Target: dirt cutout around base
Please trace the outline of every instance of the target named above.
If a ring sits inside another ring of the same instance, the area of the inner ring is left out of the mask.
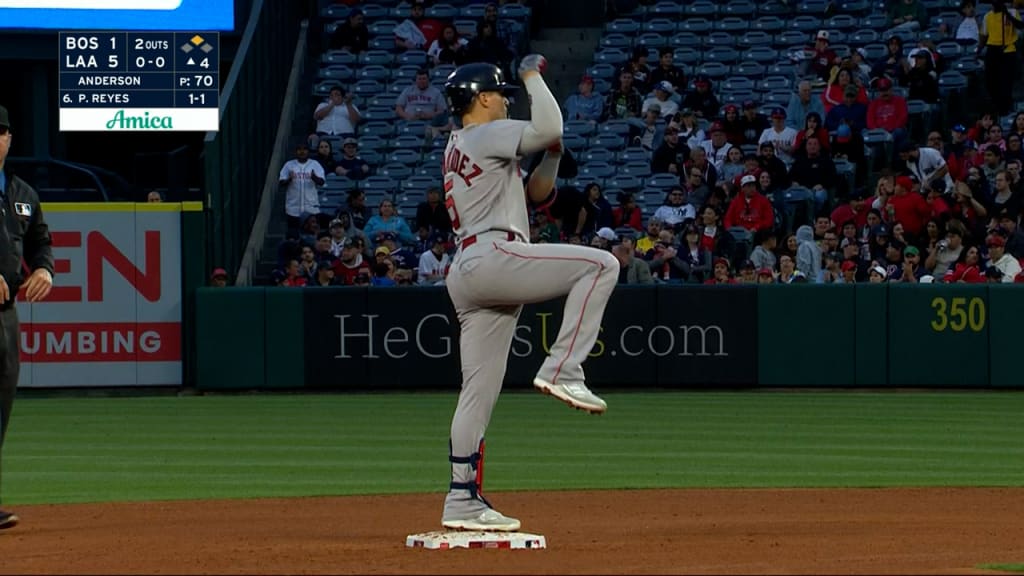
[[[198,501],[26,506],[12,508],[23,520],[17,528],[0,532],[0,573],[93,574],[644,574],[992,574],[974,567],[980,564],[1024,562],[1024,489],[938,489],[751,490],[739,489],[495,493],[487,495],[498,509],[522,520],[524,531],[546,535],[547,550],[427,550],[405,548],[406,535],[439,529],[442,495],[431,495]]]

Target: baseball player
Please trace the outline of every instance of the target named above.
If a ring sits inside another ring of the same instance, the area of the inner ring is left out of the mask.
[[[538,206],[552,202],[561,151],[562,118],[559,106],[540,75],[547,63],[541,55],[524,56],[518,70],[530,98],[531,122],[507,119],[508,95],[515,89],[505,83],[502,71],[492,64],[474,63],[461,66],[446,79],[445,90],[451,112],[461,118],[463,128],[452,132],[444,156],[445,203],[459,244],[447,280],[447,290],[457,312],[461,331],[460,349],[463,384],[452,423],[450,440],[451,484],[443,509],[442,525],[448,529],[518,531],[521,522],[497,512],[482,495],[484,434],[503,383],[509,350],[522,305],[567,295],[563,321],[556,340],[533,382],[535,388],[581,410],[603,414],[607,404],[586,387],[582,365],[596,340],[605,307],[617,281],[619,265],[611,253],[587,247],[559,244],[529,244],[528,201]],[[544,157],[524,187],[519,165],[520,157],[544,151]]]

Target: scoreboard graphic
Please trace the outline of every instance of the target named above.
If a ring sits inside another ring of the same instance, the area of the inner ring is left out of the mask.
[[[59,99],[61,131],[216,131],[219,127],[219,34],[214,32],[63,32],[59,34]]]
[[[229,31],[235,28],[235,13],[234,0],[0,0],[0,29],[101,30],[127,30],[172,31],[194,29]]]

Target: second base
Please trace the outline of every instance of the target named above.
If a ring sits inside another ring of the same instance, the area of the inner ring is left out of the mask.
[[[406,546],[412,548],[436,549],[443,550],[459,548],[524,549],[546,549],[546,541],[545,536],[518,532],[449,531],[433,531],[424,533],[409,535],[406,542]]]

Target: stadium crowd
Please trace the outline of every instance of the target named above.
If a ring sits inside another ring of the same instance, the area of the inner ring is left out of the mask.
[[[788,54],[797,67],[787,103],[748,100],[723,104],[717,83],[704,74],[691,77],[675,62],[673,48],[660,48],[657,62],[647,62],[651,51],[641,46],[606,79],[587,73],[564,103],[565,126],[585,131],[616,122],[625,127],[631,166],[642,160],[645,175],[663,187],[608,191],[584,176],[602,155],[567,145],[556,201],[543,211],[531,210],[530,241],[585,244],[614,253],[621,264],[621,283],[736,283],[1024,282],[1024,233],[1019,229],[1024,192],[1021,170],[1024,159],[1024,112],[1015,113],[1014,80],[1019,69],[1020,14],[997,0],[986,14],[978,17],[974,0],[962,0],[959,21],[943,24],[941,31],[979,61],[985,97],[959,111],[949,107],[938,80],[950,64],[931,39],[920,40],[908,51],[902,34],[929,27],[920,0],[891,0],[885,53],[875,60],[862,48],[840,57],[832,47],[827,29],[810,34],[813,44]],[[335,210],[320,211],[320,188],[334,175],[359,182],[380,167],[361,158],[359,125],[364,119],[345,86],[336,85],[314,113],[316,127],[281,171],[289,229],[272,282],[281,286],[385,285],[442,285],[455,245],[439,182],[423,191],[414,215],[397,213],[396,190],[367,206],[367,191],[354,186]],[[396,50],[425,50],[431,59],[394,101],[395,122],[424,122],[424,141],[444,140],[456,124],[430,72],[430,66],[485,60],[508,69],[522,49],[522,26],[498,18],[498,4],[489,4],[472,37],[466,39],[451,22],[425,17],[426,2],[415,0],[409,18],[394,29]],[[358,52],[367,48],[366,24],[357,8],[332,35],[330,48]],[[662,203],[651,213],[642,207],[656,196]],[[329,136],[342,138],[342,151],[332,150]],[[623,165],[605,163],[615,176]],[[911,113],[908,102],[925,104]]]

